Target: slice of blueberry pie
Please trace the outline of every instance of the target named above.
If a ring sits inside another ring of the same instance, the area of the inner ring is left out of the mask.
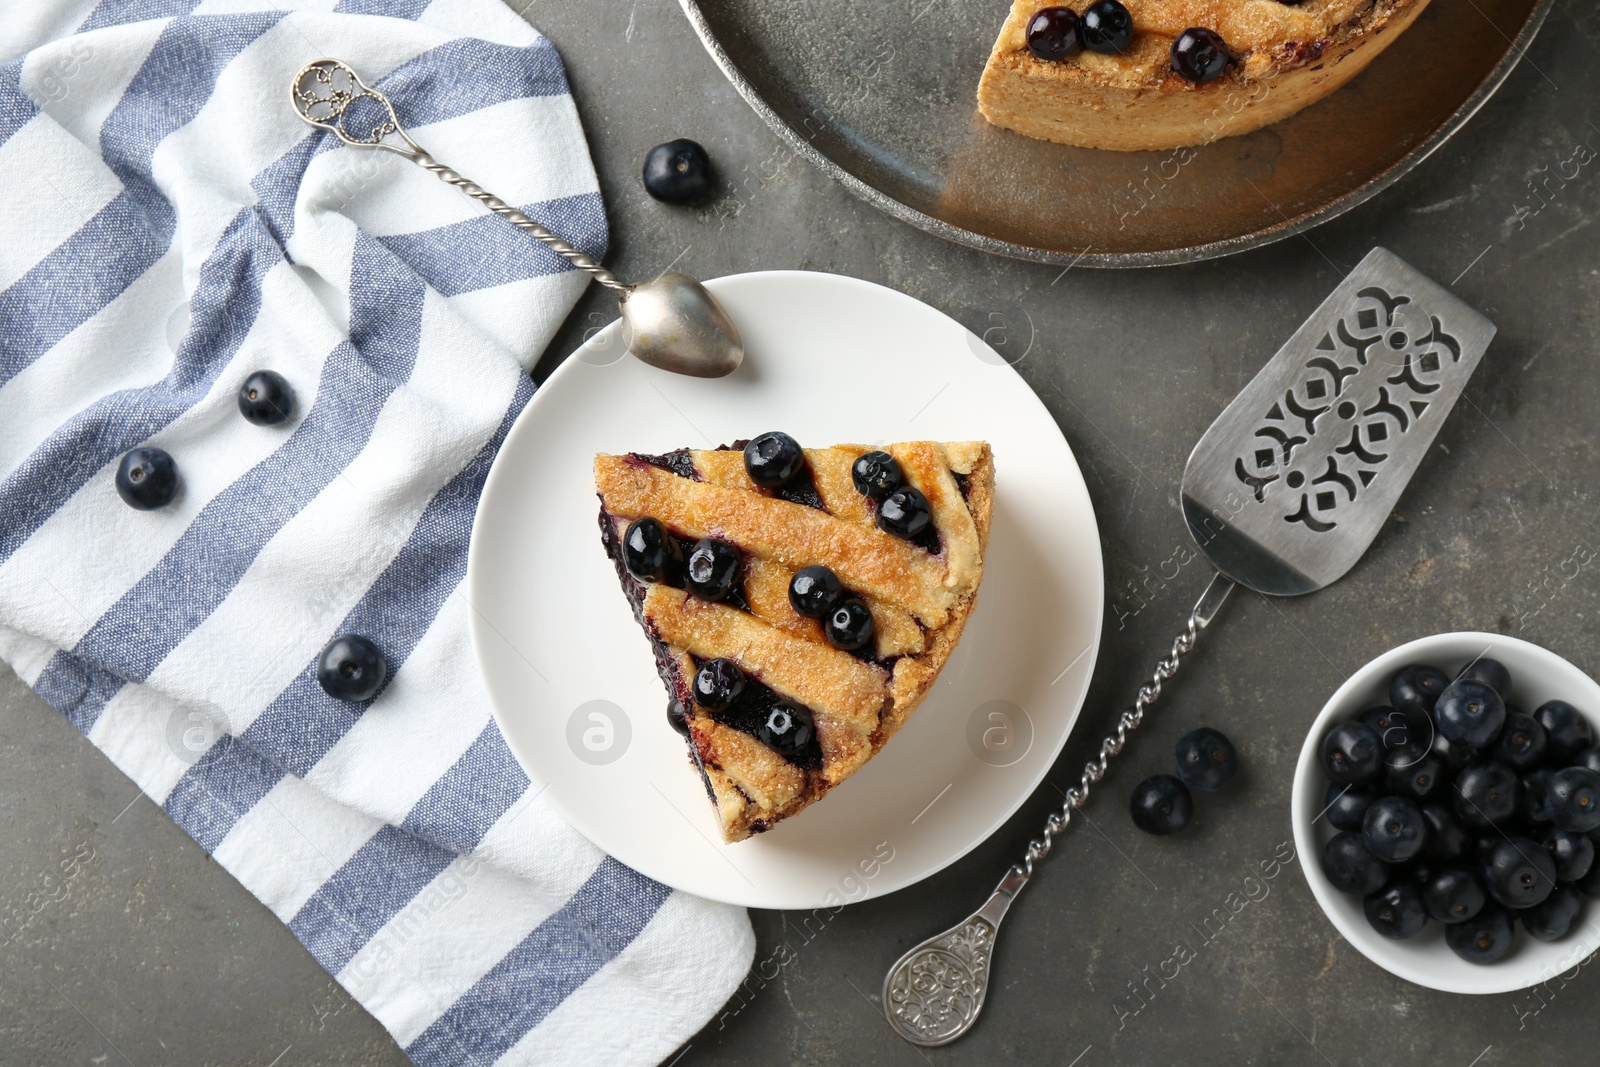
[[[741,840],[799,812],[863,766],[905,722],[935,682],[975,605],[988,539],[993,492],[993,461],[987,443],[906,442],[880,450],[854,444],[803,450],[793,437],[774,432],[711,451],[678,450],[664,455],[598,455],[594,461],[602,540],[655,654],[670,697],[668,719],[684,736],[729,842]]]

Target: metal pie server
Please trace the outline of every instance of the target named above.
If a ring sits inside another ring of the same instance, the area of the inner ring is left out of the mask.
[[[1116,756],[1237,584],[1277,597],[1309,593],[1340,579],[1364,554],[1405,488],[1494,336],[1495,328],[1485,317],[1384,248],[1376,248],[1358,265],[1217,418],[1193,450],[1182,481],[1183,517],[1200,550],[1218,568],[1169,652],[1083,771],[1082,778],[981,908],[963,921],[906,952],[886,974],[882,1006],[893,1029],[912,1044],[929,1047],[951,1043],[972,1028],[986,999],[995,935],[1007,910]]]

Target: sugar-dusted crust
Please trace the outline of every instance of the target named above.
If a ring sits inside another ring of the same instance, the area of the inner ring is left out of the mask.
[[[864,765],[906,721],[939,677],[976,603],[988,541],[993,499],[993,463],[987,444],[913,442],[890,446],[908,480],[928,495],[940,541],[937,555],[881,532],[849,477],[850,466],[868,446],[807,450],[808,463],[823,510],[778,499],[748,482],[738,450],[687,453],[694,477],[664,469],[634,456],[596,456],[595,472],[602,505],[602,533],[638,617],[656,649],[659,668],[673,698],[686,707],[689,750],[718,814],[725,840],[736,842],[800,812]],[[616,548],[629,521],[646,516],[657,518],[682,537],[718,536],[746,552],[742,607],[704,601],[672,586],[640,583],[627,574]],[[797,767],[753,736],[723,723],[693,702],[689,683],[696,661],[722,657],[737,661],[750,679],[811,710],[821,766]],[[795,614],[786,597],[794,569],[823,562],[868,603],[878,625],[875,655],[868,660],[837,649],[824,640],[818,623]],[[896,570],[914,575],[908,582],[878,581]]]
[[[1136,38],[1127,53],[1113,57],[1085,51],[1061,62],[1040,61],[1025,48],[1026,22],[1051,0],[1014,0],[979,83],[978,109],[991,123],[1033,137],[1081,146],[1126,151],[1184,148],[1250,132],[1288,117],[1333,92],[1356,76],[1417,18],[1429,0],[1310,0],[1295,6],[1271,0],[1124,0],[1135,20]],[[1218,80],[1201,86],[1170,71],[1170,44],[1183,29],[1198,25],[1220,32],[1235,60]]]

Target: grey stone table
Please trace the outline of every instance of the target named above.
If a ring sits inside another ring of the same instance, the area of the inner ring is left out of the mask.
[[[533,0],[526,12],[566,56],[609,206],[618,273],[639,278],[672,264],[701,277],[759,268],[805,268],[857,275],[911,293],[1023,356],[1017,366],[1056,417],[1082,464],[1099,517],[1108,574],[1106,635],[1082,723],[1049,781],[1065,788],[1168,642],[1205,576],[1171,561],[1187,538],[1173,496],[1188,450],[1213,417],[1348,268],[1379,241],[1453,288],[1498,323],[1500,335],[1390,522],[1354,573],[1318,596],[1274,603],[1242,595],[1100,796],[1017,907],[1000,939],[996,985],[980,1027],[964,1041],[925,1056],[890,1035],[876,999],[884,968],[907,947],[975,906],[1061,794],[1046,786],[1003,831],[958,864],[919,885],[827,917],[755,912],[758,968],[726,1010],[676,1055],[678,1065],[769,1063],[1337,1064],[1593,1062],[1600,975],[1591,966],[1534,994],[1463,998],[1412,987],[1367,963],[1324,920],[1287,848],[1289,779],[1308,721],[1348,672],[1394,643],[1436,631],[1485,628],[1533,640],[1600,674],[1600,446],[1595,428],[1600,320],[1600,166],[1553,178],[1579,143],[1600,148],[1600,10],[1586,0],[1563,0],[1518,72],[1461,136],[1376,201],[1312,233],[1227,261],[1133,273],[1060,269],[1003,260],[942,243],[862,206],[785,150],[716,72],[672,0]],[[52,710],[9,676],[0,689],[0,911],[27,915],[0,951],[0,1063],[405,1064],[405,1058],[373,1020],[346,999],[290,934]],[[1228,731],[1246,769],[1231,792],[1208,800],[1191,832],[1166,841],[1137,834],[1122,807],[1128,788],[1159,766],[1176,737],[1202,721]],[[727,178],[726,195],[699,213],[664,209],[643,195],[636,174],[646,148],[677,135],[704,142]],[[614,303],[592,290],[539,364],[542,376],[614,312]],[[90,848],[64,899],[32,909],[43,871]],[[1246,895],[1245,877],[1277,858],[1276,876]],[[1177,944],[1191,950],[1172,978]]]

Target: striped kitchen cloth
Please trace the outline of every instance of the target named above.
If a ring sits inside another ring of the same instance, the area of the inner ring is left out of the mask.
[[[419,1064],[655,1064],[708,1020],[744,976],[755,946],[745,913],[666,889],[598,852],[545,804],[504,745],[476,672],[463,581],[474,510],[494,453],[534,389],[527,373],[588,279],[430,174],[385,153],[349,148],[299,122],[286,96],[292,73],[314,57],[342,57],[389,95],[420,143],[599,257],[607,241],[602,202],[561,63],[551,45],[497,0],[332,0],[262,4],[184,0],[61,0],[7,7],[0,36],[0,655],[276,914]],[[373,637],[392,667],[386,689],[367,707],[329,699],[315,681],[313,660],[333,634]],[[157,511],[133,511],[113,488],[120,455],[145,444],[171,452],[181,473],[178,499]],[[242,419],[235,400],[244,377],[261,368],[282,373],[298,399],[288,424],[263,428]]]

